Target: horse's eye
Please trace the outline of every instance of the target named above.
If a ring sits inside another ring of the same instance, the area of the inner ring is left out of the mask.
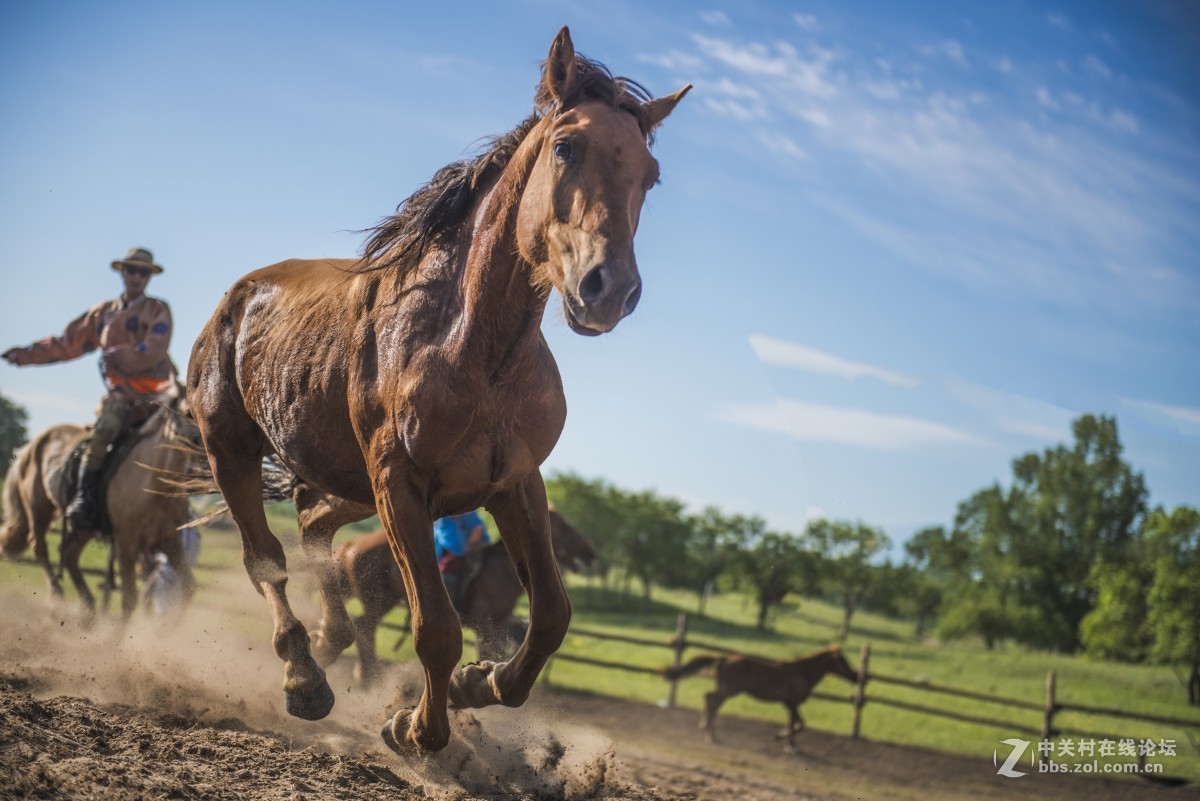
[[[562,161],[566,162],[570,160],[572,153],[572,148],[569,140],[562,139],[555,142],[554,147],[555,156]]]

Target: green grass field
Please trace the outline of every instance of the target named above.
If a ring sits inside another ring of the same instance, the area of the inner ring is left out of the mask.
[[[947,644],[916,641],[911,624],[860,612],[844,650],[856,668],[862,644],[871,643],[871,672],[1044,704],[1047,671],[1057,671],[1057,701],[1198,721],[1192,731],[1165,725],[1063,712],[1055,717],[1055,727],[1120,738],[1176,741],[1176,757],[1151,757],[1150,762],[1163,762],[1165,774],[1200,780],[1200,763],[1194,738],[1200,735],[1200,709],[1187,706],[1184,688],[1170,668],[1134,666],[1002,646],[990,652],[971,640]],[[818,601],[802,600],[785,603],[766,632],[754,629],[755,606],[744,596],[729,593],[711,598],[704,618],[694,615],[697,599],[690,593],[656,590],[650,610],[643,610],[640,597],[624,596],[591,580],[567,576],[574,607],[573,627],[666,642],[673,636],[680,611],[689,613],[689,638],[761,655],[790,659],[828,645],[836,634],[841,611]],[[869,703],[863,711],[862,734],[865,738],[989,758],[1002,740],[1013,737],[1037,740],[1041,713],[875,682],[867,694],[1008,722],[1007,727],[964,723]],[[668,683],[656,677],[558,660],[553,660],[544,679],[558,688],[657,703],[666,698]],[[228,571],[242,578],[240,538],[235,530],[204,527],[196,603],[221,609],[225,590],[213,587],[213,576]],[[560,652],[657,669],[671,663],[672,650],[603,640],[571,632]],[[812,728],[849,735],[852,705],[812,698],[802,711]],[[269,509],[270,523],[283,541],[293,570],[301,564],[293,512],[284,504]],[[10,587],[45,593],[44,578],[35,566],[0,562],[0,580]],[[726,704],[721,713],[784,723],[783,707],[739,696]],[[701,677],[681,682],[676,703],[698,711],[712,679]],[[382,658],[414,659],[410,643],[393,654],[394,631],[380,633],[379,650]],[[818,689],[828,694],[849,697],[854,686],[831,676]],[[264,603],[261,618],[242,622],[248,633],[268,637],[269,616]],[[93,544],[85,554],[85,565],[102,567],[106,551]],[[340,532],[339,541],[372,529],[378,523],[369,520]],[[385,622],[403,624],[404,610],[398,607]],[[293,596],[307,585],[293,581]],[[57,538],[52,536],[52,554],[57,557]],[[1078,741],[1082,735],[1067,733],[1065,739]]]

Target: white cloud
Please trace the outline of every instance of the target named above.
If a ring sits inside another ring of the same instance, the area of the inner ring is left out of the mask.
[[[1003,290],[1069,307],[1103,308],[1126,315],[1145,308],[1200,310],[1200,285],[1190,257],[1200,246],[1200,237],[1193,223],[1200,200],[1200,148],[1145,130],[1145,123],[1128,111],[1085,98],[1044,63],[1018,69],[1005,59],[1002,68],[1014,71],[998,86],[961,88],[956,79],[889,53],[855,60],[853,49],[829,42],[798,47],[779,41],[747,41],[715,36],[693,36],[698,53],[718,83],[723,79],[758,94],[754,101],[719,96],[712,110],[738,122],[761,122],[756,137],[777,146],[767,151],[791,160],[802,151],[810,164],[822,164],[827,154],[846,156],[837,169],[879,188],[879,192],[849,194],[833,189],[815,189],[817,201],[918,269],[936,272],[981,291]],[[931,49],[942,56],[967,58],[960,43],[948,42]],[[1138,147],[1129,147],[1129,135],[1139,135]],[[1021,76],[1039,75],[1032,85]]]
[[[957,40],[948,40],[935,45],[929,45],[921,47],[920,51],[927,55],[944,57],[963,67],[969,66],[968,61],[963,46]]]
[[[1073,411],[1054,404],[986,386],[952,379],[945,384],[948,395],[961,403],[986,415],[991,424],[1008,433],[1047,444],[1068,441],[1071,436],[1071,424],[1076,415]]]
[[[793,368],[808,372],[834,376],[849,380],[865,377],[873,378],[899,387],[912,388],[920,383],[917,379],[873,365],[846,360],[825,352],[799,344],[776,339],[755,333],[750,338],[750,343],[760,361],[766,364]]]
[[[828,70],[833,58],[833,53],[816,47],[808,58],[801,56],[795,48],[785,42],[776,42],[771,45],[760,43],[740,44],[717,38],[695,35],[693,39],[704,55],[751,77],[780,79],[791,91],[799,91],[809,96],[826,99],[836,96],[837,88],[828,78]]]
[[[709,97],[705,99],[705,106],[718,115],[735,119],[744,122],[763,117],[765,113],[763,110],[732,99],[721,99]]]
[[[1070,31],[1073,27],[1069,19],[1064,15],[1056,13],[1051,13],[1046,16],[1047,21],[1051,26],[1064,31]]]
[[[721,27],[732,27],[732,20],[722,11],[708,11],[699,13],[700,19],[709,25]]]
[[[1084,60],[1084,65],[1087,70],[1103,78],[1110,78],[1114,75],[1112,71],[1104,62],[1094,55],[1088,55]]]
[[[793,400],[782,400],[775,404],[743,404],[730,407],[718,416],[727,422],[767,431],[786,434],[799,441],[843,445],[875,450],[905,450],[933,446],[976,446],[985,444],[982,440],[967,432],[927,420],[855,409],[814,404]]]
[[[1139,132],[1139,126],[1137,118],[1131,114],[1115,109],[1110,113],[1109,120],[1110,124],[1116,129],[1135,134]]]
[[[757,138],[768,148],[792,159],[803,161],[810,159],[808,153],[791,138],[783,134],[766,131],[760,131]]]
[[[1172,405],[1149,401],[1126,398],[1121,398],[1122,404],[1145,417],[1159,423],[1167,425],[1182,433],[1194,436],[1200,434],[1200,408]]]
[[[645,54],[638,54],[637,59],[642,62],[662,67],[670,71],[684,73],[696,73],[703,69],[705,61],[693,54],[673,50],[665,53]]]
[[[1036,91],[1036,97],[1039,104],[1045,108],[1053,111],[1057,111],[1061,110],[1061,106],[1053,97],[1048,89],[1043,86],[1039,86]]]
[[[816,16],[809,14],[804,14],[798,13],[793,15],[793,20],[800,29],[811,33],[819,31],[820,25]]]

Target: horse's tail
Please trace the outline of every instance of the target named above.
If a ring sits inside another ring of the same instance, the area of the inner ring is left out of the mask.
[[[662,675],[668,680],[672,681],[698,673],[721,662],[725,657],[710,654],[696,657],[683,665],[666,667],[662,671]]]
[[[25,451],[21,450],[14,458],[6,476],[3,491],[3,522],[0,528],[0,549],[7,558],[17,557],[29,547],[32,530],[32,523],[29,519],[20,492],[20,466],[24,460]]]

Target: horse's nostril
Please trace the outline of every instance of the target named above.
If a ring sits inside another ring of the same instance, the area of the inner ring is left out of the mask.
[[[595,267],[585,275],[579,286],[579,294],[582,301],[586,304],[591,305],[603,297],[606,283],[604,274],[605,268],[602,264]]]
[[[625,301],[624,308],[624,315],[628,315],[632,313],[638,304],[642,290],[642,286],[639,280],[630,291]]]

